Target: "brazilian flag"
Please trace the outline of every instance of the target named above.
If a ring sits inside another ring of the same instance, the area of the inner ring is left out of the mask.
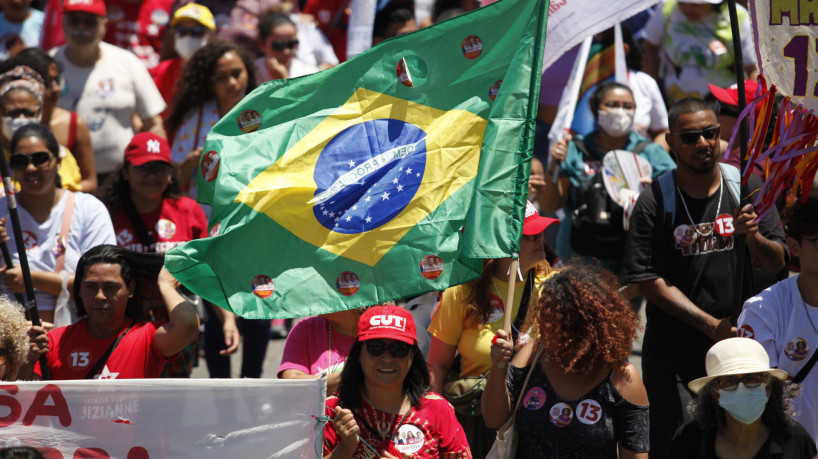
[[[194,293],[245,318],[283,318],[328,313],[406,297],[466,282],[479,276],[484,258],[506,257],[516,252],[521,238],[549,0],[502,0],[431,27],[386,41],[335,68],[300,78],[267,82],[246,97],[213,127],[207,138],[197,174],[199,201],[211,205],[210,237],[178,246],[166,254],[166,268]]]

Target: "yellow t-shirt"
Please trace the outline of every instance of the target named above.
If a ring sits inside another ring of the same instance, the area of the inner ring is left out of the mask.
[[[432,315],[429,331],[434,337],[447,344],[455,346],[461,355],[461,371],[459,377],[476,376],[484,374],[491,368],[490,348],[491,341],[496,333],[503,325],[504,303],[508,286],[507,282],[495,279],[489,291],[489,295],[493,311],[489,316],[490,323],[474,328],[466,328],[466,310],[464,302],[470,293],[473,283],[463,284],[445,289],[439,305]],[[516,319],[526,282],[519,281],[515,283],[512,313],[512,322]],[[552,273],[542,273],[536,277],[530,305],[536,304],[541,285]],[[530,314],[533,308],[529,306],[528,313]]]

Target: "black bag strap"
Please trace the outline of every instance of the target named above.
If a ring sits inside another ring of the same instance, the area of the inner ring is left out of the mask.
[[[517,315],[514,322],[513,321],[512,332],[513,342],[516,343],[518,338],[520,328],[523,326],[527,313],[528,306],[533,291],[534,281],[534,269],[529,270],[523,293]]]
[[[146,249],[147,252],[151,253],[155,252],[155,248],[153,242],[141,217],[138,213],[129,195],[124,195],[122,201],[122,206],[133,226],[142,244]]]
[[[804,380],[815,364],[818,359],[818,352],[813,352],[813,353],[808,362],[801,368],[792,381],[793,384],[800,384]]]
[[[132,323],[125,331],[118,336],[118,337],[96,363],[88,373],[85,377],[85,379],[94,379],[94,377],[100,370],[104,366],[108,359],[119,343],[123,337],[127,334],[134,324]]]

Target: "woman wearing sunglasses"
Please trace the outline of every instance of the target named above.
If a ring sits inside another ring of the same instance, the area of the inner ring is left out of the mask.
[[[607,269],[618,270],[621,256],[621,249],[624,244],[624,232],[621,219],[608,222],[611,234],[620,237],[617,242],[598,240],[594,231],[590,234],[576,235],[574,227],[575,212],[588,207],[595,196],[595,176],[600,173],[602,160],[606,153],[615,150],[634,151],[652,166],[652,175],[644,178],[647,182],[676,167],[673,161],[664,148],[639,135],[635,130],[634,121],[636,106],[632,91],[628,86],[614,82],[606,82],[599,85],[589,101],[592,113],[599,128],[586,136],[576,135],[572,140],[556,142],[551,149],[551,165],[544,177],[549,186],[542,187],[538,199],[543,212],[555,212],[562,208],[566,213],[560,226],[555,248],[561,260],[569,264],[572,257],[589,256],[602,259]],[[610,204],[617,205],[605,194]],[[554,183],[554,174],[558,174],[558,180]],[[605,215],[613,213],[609,210]]]
[[[171,159],[170,146],[166,140],[150,132],[143,132],[135,135],[125,150],[124,163],[103,185],[100,196],[110,212],[119,246],[137,252],[165,253],[173,247],[207,235],[207,222],[201,207],[192,199],[181,194]],[[182,353],[169,361],[161,373],[161,377],[189,377],[198,356],[197,341],[187,346]],[[156,286],[141,303],[146,317],[153,321],[169,321],[166,307]],[[225,325],[234,351],[238,346],[238,334],[234,321],[227,321]]]
[[[286,14],[278,12],[268,12],[259,19],[259,34],[258,45],[262,56],[256,59],[255,63],[260,83],[280,79],[293,78],[318,72],[318,67],[302,61],[297,56],[299,41],[297,37],[297,28],[295,24]]]
[[[92,195],[60,189],[58,170],[60,165],[59,146],[55,137],[47,127],[33,122],[19,128],[12,137],[9,164],[21,189],[16,194],[18,212],[41,320],[54,324],[56,309],[59,314],[56,325],[67,325],[77,316],[68,304],[77,261],[87,250],[98,245],[115,243],[113,227],[104,205]],[[12,255],[14,266],[1,268],[5,292],[23,293],[25,289],[13,232],[9,230],[8,207],[4,196],[0,201],[0,239],[11,238],[8,247]]]
[[[368,458],[373,457],[396,458],[408,457],[431,458],[443,457],[468,459],[472,457],[464,433],[447,401],[433,392],[428,392],[429,372],[417,343],[415,324],[410,313],[404,309],[393,305],[371,307],[359,318],[357,335],[346,361],[338,391],[327,399],[327,415],[333,419],[324,428],[324,458]],[[413,442],[399,442],[400,438],[407,438],[411,433]]]
[[[814,458],[818,452],[815,443],[803,427],[793,420],[794,409],[790,400],[798,388],[785,382],[788,376],[786,371],[770,368],[768,355],[762,345],[753,339],[739,337],[722,340],[711,347],[707,354],[705,364],[708,376],[691,381],[688,386],[698,396],[691,403],[692,420],[679,428],[671,442],[668,458],[712,458],[723,457],[772,458]]]
[[[459,389],[466,383],[489,372],[491,365],[490,349],[492,337],[502,326],[510,272],[511,258],[485,260],[481,277],[473,282],[448,288],[443,294],[439,303],[432,315],[429,331],[432,335],[428,355],[429,367],[432,373],[432,390],[446,396],[457,405],[457,417],[464,429],[472,451],[475,457],[485,457],[492,445],[495,437],[495,431],[486,427],[478,405],[461,406],[457,401],[464,391]],[[528,337],[524,323],[532,306],[537,302],[541,284],[552,272],[545,259],[543,232],[547,226],[559,220],[539,216],[531,202],[527,203],[519,254],[519,270],[515,285],[511,320],[517,336],[523,341]],[[460,355],[460,364],[456,378],[446,379],[455,365],[457,353]],[[480,392],[473,394],[479,403]]]
[[[648,455],[648,403],[646,391],[636,368],[628,362],[639,321],[628,302],[619,294],[617,278],[598,267],[576,266],[562,270],[545,281],[531,320],[540,337],[522,348],[507,366],[514,347],[503,329],[497,332],[491,350],[492,366],[483,395],[482,408],[487,425],[497,428],[514,415],[518,441],[517,458],[633,458],[647,459]],[[530,371],[530,379],[524,383]]]

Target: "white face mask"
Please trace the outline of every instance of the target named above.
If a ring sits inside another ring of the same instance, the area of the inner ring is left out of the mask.
[[[191,36],[181,36],[176,33],[174,47],[179,56],[186,60],[190,58],[196,51],[207,44],[207,37],[205,36],[199,38]]]
[[[766,383],[753,388],[747,388],[742,381],[735,390],[729,391],[719,390],[719,405],[729,413],[735,419],[745,424],[751,424],[761,417],[765,409],[768,398],[766,390]]]
[[[13,117],[2,116],[2,124],[3,134],[9,138],[13,137],[14,134],[22,127],[29,124],[34,123],[39,123],[41,118],[40,116],[33,118],[21,117],[11,118]]]
[[[614,109],[599,110],[598,115],[598,124],[601,129],[611,136],[618,137],[628,134],[633,126],[634,118],[634,111],[621,108],[612,108]]]

